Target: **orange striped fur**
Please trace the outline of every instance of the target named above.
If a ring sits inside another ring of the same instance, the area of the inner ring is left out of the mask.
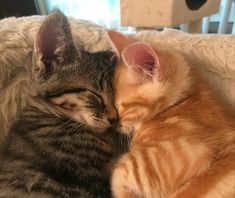
[[[185,57],[178,52],[166,46],[155,45],[151,46],[157,53],[161,64],[163,64],[166,74],[163,79],[159,80],[154,77],[150,80],[145,80],[137,82],[135,74],[122,60],[117,67],[114,85],[116,94],[115,101],[119,114],[121,131],[132,135],[132,140],[129,152],[122,156],[114,166],[112,178],[112,190],[114,197],[119,198],[235,198],[235,120],[234,116],[228,113],[223,105],[217,100],[207,84],[203,79],[200,74]],[[119,54],[123,58],[123,50],[134,42],[119,33],[113,32],[109,32],[109,38]]]

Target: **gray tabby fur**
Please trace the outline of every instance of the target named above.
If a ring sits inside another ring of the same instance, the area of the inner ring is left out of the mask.
[[[46,18],[38,31],[34,44],[34,49],[25,60],[24,72],[17,76],[14,88],[18,86],[25,89],[20,98],[24,101],[19,101],[22,110],[10,130],[2,155],[0,169],[0,197],[79,197],[83,198],[102,197],[110,197],[109,182],[111,163],[119,154],[117,146],[117,135],[111,138],[109,129],[104,133],[100,133],[109,128],[117,117],[113,104],[112,80],[116,61],[116,57],[113,52],[109,51],[90,53],[75,45],[70,31],[70,27],[66,18],[61,12],[55,12]],[[18,82],[21,75],[22,85]],[[85,113],[89,117],[84,117]]]
[[[26,73],[25,61],[32,52],[33,48],[34,39],[41,24],[45,17],[43,16],[33,16],[29,17],[25,17],[17,18],[13,17],[0,20],[0,96],[0,147],[12,123],[15,119],[17,115],[25,104],[27,100]],[[101,27],[83,20],[78,20],[70,17],[69,19],[71,26],[74,42],[77,47],[92,52],[106,50],[110,48],[108,41],[105,38],[105,30]]]

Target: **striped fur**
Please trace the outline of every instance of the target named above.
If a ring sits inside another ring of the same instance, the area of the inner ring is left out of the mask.
[[[166,45],[154,45],[133,41],[119,33],[109,32],[110,39],[122,60],[117,66],[114,85],[115,91],[115,101],[119,115],[121,132],[131,135],[132,139],[130,151],[118,160],[113,171],[112,180],[112,190],[114,197],[121,198],[137,197],[146,198],[231,198],[235,197],[235,132],[234,115],[226,110],[226,108],[215,96],[200,73],[183,55]],[[142,71],[149,70],[147,74]]]
[[[30,16],[26,17],[13,17],[0,20],[0,70],[0,142],[0,149],[12,123],[14,122],[18,114],[22,109],[26,102],[25,93],[28,93],[28,87],[25,85],[27,76],[26,71],[27,66],[25,63],[25,59],[32,53],[34,41],[39,28],[46,16]],[[83,49],[90,52],[96,52],[111,49],[106,38],[104,36],[104,28],[90,22],[73,18],[74,17],[68,17],[71,26],[74,43],[78,49]]]
[[[113,52],[107,51],[92,53],[79,49],[74,45],[69,24],[65,16],[58,11],[49,15],[42,24],[35,39],[33,55],[24,62],[28,67],[22,83],[17,85],[24,88],[24,93],[20,99],[26,99],[21,102],[24,107],[18,118],[11,128],[3,151],[1,155],[0,174],[0,197],[8,198],[17,197],[79,197],[83,198],[102,197],[111,197],[109,184],[111,163],[119,154],[118,142],[119,137],[111,127],[115,124],[117,113],[113,105],[113,96],[112,83],[116,59]],[[3,100],[12,106],[13,101]],[[17,87],[13,84],[13,90]]]
[[[13,127],[8,137],[9,145],[4,154],[6,159],[1,162],[0,171],[0,197],[85,197],[96,197],[104,191],[109,189],[109,177],[108,164],[113,154],[113,149],[111,144],[103,138],[95,136],[82,125],[70,119],[57,116],[53,114],[44,112],[34,107],[27,107],[20,116],[19,119]]]

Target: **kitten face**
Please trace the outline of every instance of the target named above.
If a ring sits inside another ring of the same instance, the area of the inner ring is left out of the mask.
[[[173,51],[167,49],[163,46],[157,46],[156,48],[144,42],[135,42],[131,41],[126,37],[116,32],[108,32],[109,38],[121,59],[116,68],[114,85],[115,95],[115,105],[118,110],[121,132],[130,134],[137,130],[143,123],[149,120],[168,107],[176,103],[182,97],[184,97],[184,93],[188,90],[190,80],[187,80],[188,72],[189,70],[183,58]]]
[[[102,132],[111,125],[113,121],[117,119],[117,115],[116,110],[113,105],[113,101],[112,82],[115,62],[116,59],[114,53],[108,51],[104,52],[91,53],[76,49],[73,42],[69,24],[66,17],[62,13],[58,12],[49,15],[42,25],[38,33],[35,43],[35,49],[33,57],[32,86],[34,96],[45,100],[63,111],[69,117],[87,126],[96,132]]]
[[[90,54],[90,53],[80,51],[80,60],[77,60],[74,64],[66,67],[64,71],[59,72],[45,82],[46,86],[42,93],[44,98],[49,100],[58,107],[62,109],[70,117],[85,125],[89,126],[93,131],[100,132],[104,131],[107,128],[117,119],[117,113],[113,103],[113,98],[112,81],[115,61],[114,60],[114,54],[111,52],[101,52]],[[44,88],[42,84],[40,88]]]

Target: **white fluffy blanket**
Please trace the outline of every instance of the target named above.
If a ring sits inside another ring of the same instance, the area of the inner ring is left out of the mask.
[[[24,89],[25,64],[25,60],[31,53],[35,35],[44,17],[42,16],[31,16],[33,17],[12,18],[8,18],[0,21],[0,127],[0,141],[2,134],[6,133],[10,123],[11,123],[22,104],[24,92],[28,91]],[[176,30],[170,29],[165,29],[163,32],[151,31],[140,32],[134,36],[144,38],[152,42],[159,42],[168,43],[168,44],[184,53],[194,61],[198,67],[200,67],[220,96],[235,110],[235,36],[229,35],[192,35]],[[110,47],[105,34],[105,29],[93,24],[83,21],[70,18],[70,21],[75,42],[78,47],[82,47],[91,52],[109,49]]]

